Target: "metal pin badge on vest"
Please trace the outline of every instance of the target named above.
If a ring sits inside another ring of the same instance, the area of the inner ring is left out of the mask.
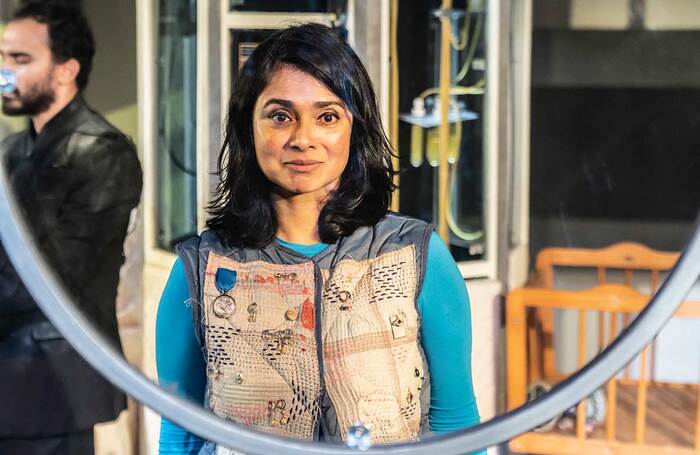
[[[214,380],[218,380],[221,374],[221,372],[220,365],[216,362],[212,362],[207,365],[207,372],[208,376],[212,378]]]
[[[283,398],[275,401],[268,401],[268,419],[271,426],[276,426],[280,424],[284,425],[289,422],[289,417],[285,414],[286,402]]]
[[[338,299],[341,303],[339,309],[342,311],[347,311],[352,308],[352,295],[349,291],[345,290],[338,291]]]
[[[235,299],[226,293],[232,289],[235,286],[238,272],[224,268],[220,268],[216,271],[215,282],[216,287],[220,294],[213,302],[213,310],[215,315],[220,318],[227,319],[235,313],[236,307]]]
[[[286,310],[285,314],[285,318],[289,321],[294,321],[298,320],[299,312],[298,308],[293,307]]]
[[[248,321],[248,322],[253,323],[256,321],[257,309],[257,303],[253,302],[248,306],[247,310],[249,314]]]
[[[389,317],[389,320],[391,327],[393,338],[396,339],[401,338],[406,336],[406,318],[404,313],[400,313]]]

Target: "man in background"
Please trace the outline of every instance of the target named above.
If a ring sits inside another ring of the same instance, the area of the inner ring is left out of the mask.
[[[0,145],[0,157],[9,174],[12,186],[38,247],[84,313],[116,346],[120,345],[115,306],[120,267],[124,260],[122,250],[132,209],[138,204],[142,183],[141,170],[133,142],[87,106],[81,94],[88,82],[95,48],[90,27],[80,11],[44,2],[33,2],[21,7],[6,25],[0,46],[1,68],[15,73],[16,89],[2,96],[2,108],[5,115],[29,117],[28,129],[5,139]],[[69,345],[40,311],[9,261],[4,248],[0,248],[0,454],[94,454],[93,427],[96,423],[114,420],[126,406],[125,396],[90,367]]]

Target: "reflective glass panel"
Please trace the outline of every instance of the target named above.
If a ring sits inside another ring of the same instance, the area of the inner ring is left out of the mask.
[[[486,3],[480,0],[457,1],[450,14],[452,26],[452,37],[450,41],[451,67],[449,149],[448,210],[449,240],[451,252],[457,261],[484,259],[486,253],[485,212],[485,180],[484,139],[486,79],[486,45],[485,34],[487,15]],[[399,146],[401,177],[400,212],[438,223],[438,184],[440,108],[438,98],[441,25],[438,10],[440,2],[434,1],[399,9],[399,24],[398,35],[400,78],[400,131]]]
[[[228,0],[230,11],[238,11],[281,12],[330,12],[335,11],[335,7],[346,1],[344,0],[287,0],[283,2],[275,0]]]
[[[159,5],[158,54],[158,100],[157,177],[158,186],[157,213],[157,243],[160,248],[169,249],[180,239],[197,232],[196,160],[196,0],[160,0]]]

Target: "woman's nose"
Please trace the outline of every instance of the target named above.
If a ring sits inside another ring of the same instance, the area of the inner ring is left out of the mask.
[[[297,149],[301,151],[304,151],[309,148],[314,146],[314,139],[313,122],[301,120],[297,122],[297,123],[289,142],[289,146]]]

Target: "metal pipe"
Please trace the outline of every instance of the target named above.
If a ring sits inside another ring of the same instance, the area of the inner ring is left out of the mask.
[[[398,17],[399,5],[398,0],[391,0],[390,7],[390,56],[391,74],[390,101],[391,105],[390,116],[390,141],[395,155],[392,158],[392,168],[396,173],[394,177],[394,183],[397,187],[392,196],[391,203],[391,210],[398,212],[400,208],[400,188],[399,190],[400,177],[398,173],[400,165],[399,162],[399,71],[397,33],[398,35]]]
[[[449,142],[449,95],[451,84],[451,47],[450,43],[451,33],[451,18],[452,0],[442,0],[441,18],[440,62],[439,85],[440,116],[439,137],[438,195],[438,232],[444,243],[449,244],[448,210],[449,172],[448,154]]]

